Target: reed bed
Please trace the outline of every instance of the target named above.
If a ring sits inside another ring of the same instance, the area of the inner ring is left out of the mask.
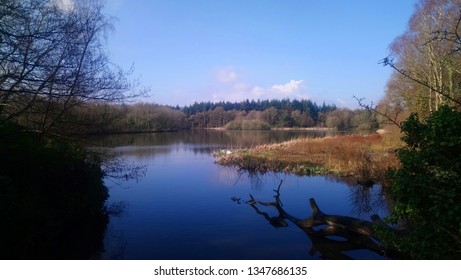
[[[366,136],[354,135],[320,138],[315,139],[309,138],[297,139],[281,143],[257,146],[253,148],[215,153],[217,163],[224,166],[234,166],[242,170],[257,171],[262,173],[271,171],[291,173],[299,175],[322,175],[331,174],[343,177],[354,177],[358,183],[367,184],[379,182],[384,182],[386,172],[391,168],[398,168],[398,162],[394,154],[395,145],[376,133]]]

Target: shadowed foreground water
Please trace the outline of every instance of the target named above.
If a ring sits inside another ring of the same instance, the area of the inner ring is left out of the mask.
[[[299,177],[292,175],[278,174],[252,175],[216,165],[211,154],[212,150],[227,149],[281,141],[296,137],[305,137],[308,133],[298,133],[201,131],[189,132],[114,136],[98,140],[106,146],[111,146],[111,151],[120,155],[127,163],[144,167],[145,174],[135,180],[105,180],[111,193],[107,204],[111,215],[104,240],[105,250],[102,259],[318,259],[329,258],[380,259],[385,258],[377,253],[349,242],[339,235],[320,239],[305,232],[289,221],[277,219],[278,214],[275,208],[262,205],[255,206],[248,203],[251,194],[257,201],[274,202],[275,191],[283,179],[279,198],[286,212],[299,218],[309,217],[312,212],[308,201],[312,196],[324,213],[350,216],[368,220],[371,214],[385,215],[385,201],[380,186],[369,187],[349,186],[332,178],[320,177]],[[323,136],[324,132],[310,135]]]

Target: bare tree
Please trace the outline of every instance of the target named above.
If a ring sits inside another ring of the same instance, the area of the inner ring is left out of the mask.
[[[414,13],[409,22],[408,28],[406,32],[394,40],[390,47],[392,54],[381,61],[381,63],[394,69],[398,75],[393,75],[388,83],[387,100],[396,100],[395,96],[400,95],[407,109],[418,113],[423,116],[427,115],[431,112],[437,110],[442,104],[461,105],[461,94],[459,84],[461,80],[461,71],[459,70],[461,65],[459,31],[461,16],[461,0],[422,0],[417,5]]]
[[[62,125],[63,116],[73,108],[92,101],[121,102],[140,93],[133,90],[134,84],[128,80],[129,72],[125,72],[110,62],[104,45],[107,33],[112,29],[111,18],[102,12],[103,5],[101,1],[74,0],[67,7],[61,0],[26,0],[22,1],[0,0],[0,120],[14,120],[32,129],[45,132]]]

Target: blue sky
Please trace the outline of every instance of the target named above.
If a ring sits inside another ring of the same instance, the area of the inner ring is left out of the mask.
[[[299,98],[310,99],[318,103],[335,104],[340,107],[357,108],[356,101],[351,97],[355,95],[375,103],[384,96],[386,83],[392,70],[379,65],[378,61],[389,54],[388,47],[392,40],[404,32],[417,0],[332,0],[328,1],[296,0],[108,0],[106,7],[107,13],[116,18],[115,29],[108,39],[109,54],[112,61],[126,70],[134,64],[134,77],[139,77],[142,85],[150,89],[149,97],[142,100],[162,104],[182,106],[192,104],[196,101],[241,101],[246,99]]]

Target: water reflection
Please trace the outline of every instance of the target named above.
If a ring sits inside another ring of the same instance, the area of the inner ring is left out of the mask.
[[[386,193],[386,189],[376,185],[370,186],[357,185],[357,186],[350,188],[350,197],[351,203],[353,207],[353,211],[357,216],[361,216],[365,213],[368,213],[374,209],[389,209],[390,207],[388,204],[389,199]]]
[[[279,173],[253,174],[248,175],[237,170],[216,165],[211,154],[215,150],[287,140],[276,133],[266,132],[189,131],[185,132],[144,135],[119,135],[99,140],[114,146],[110,148],[127,162],[146,167],[142,180],[125,181],[123,177],[116,184],[106,179],[111,194],[107,205],[110,219],[105,238],[105,251],[101,258],[106,259],[295,259],[342,258],[349,257],[363,259],[384,258],[377,253],[353,243],[358,250],[344,252],[345,237],[320,235],[322,231],[329,231],[325,225],[312,227],[313,232],[301,230],[278,212],[276,207],[256,204],[250,206],[246,203],[249,191],[259,202],[276,203],[271,186],[284,180],[283,195],[284,206],[279,196],[279,206],[293,217],[303,217],[310,211],[307,199],[314,196],[324,212],[356,217],[351,194],[354,187],[326,177],[301,177]],[[309,136],[309,132],[295,135],[285,134],[289,138]],[[383,216],[383,210],[378,209],[377,213]],[[336,233],[347,236],[336,229]],[[361,214],[369,217],[369,212]]]
[[[355,215],[359,217],[363,217],[372,211],[378,209],[391,209],[392,205],[390,203],[390,197],[387,193],[388,189],[378,184],[368,185],[370,184],[365,184],[365,185],[358,183],[356,179],[352,177],[325,176],[327,179],[332,181],[346,184],[349,188],[349,199],[351,203],[352,207],[352,211]]]
[[[125,251],[128,244],[128,242],[126,238],[125,239],[124,231],[122,230],[115,231],[109,228],[106,233],[106,234],[105,238],[106,242],[105,252],[108,252],[108,255],[105,257],[112,260],[121,260],[125,258]]]
[[[118,186],[123,186],[122,182],[134,180],[134,181],[139,182],[145,175],[147,171],[147,166],[135,162],[131,162],[126,155],[131,153],[125,152],[125,156],[122,152],[115,150],[111,152],[105,152],[105,159],[102,163],[102,168],[104,172],[106,180],[109,180],[113,183]]]
[[[298,218],[285,211],[280,196],[280,190],[283,181],[281,181],[278,189],[273,191],[276,193],[272,202],[264,202],[256,200],[250,193],[250,200],[246,202],[254,209],[256,213],[268,221],[270,225],[275,228],[288,227],[287,221],[291,222],[304,232],[312,242],[311,248],[308,253],[313,256],[318,253],[320,258],[325,259],[353,259],[346,252],[358,250],[368,250],[384,257],[386,253],[384,247],[373,239],[373,223],[351,217],[343,216],[337,216],[324,214],[318,207],[314,199],[310,200],[312,211],[311,217],[303,219]],[[272,207],[276,209],[277,215],[271,215],[261,209],[257,206]],[[240,203],[240,199],[234,199],[232,201]]]
[[[175,132],[153,133],[111,135],[110,137],[104,136],[99,136],[88,138],[87,141],[99,146],[110,147],[132,147],[155,146],[158,150],[163,146],[182,144],[197,145],[210,148],[215,147],[245,148],[263,144],[276,143],[292,139],[303,137],[313,138],[338,135],[339,132],[329,131],[240,131],[218,130],[209,129],[211,130],[191,130]],[[205,148],[202,152],[207,153]]]

